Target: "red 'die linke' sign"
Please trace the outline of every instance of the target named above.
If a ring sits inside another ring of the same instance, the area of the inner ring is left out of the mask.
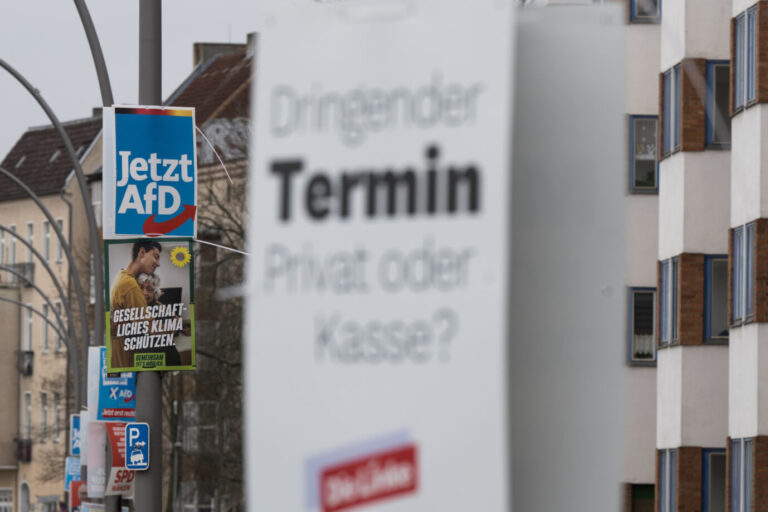
[[[366,503],[378,501],[405,494],[414,493],[418,486],[418,469],[417,448],[413,443],[389,450],[369,455],[326,468],[322,473],[320,481],[322,512],[333,512]]]

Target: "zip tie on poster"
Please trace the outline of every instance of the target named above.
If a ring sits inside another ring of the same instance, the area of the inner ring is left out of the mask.
[[[213,145],[203,132],[198,126],[194,126],[201,135],[202,135],[203,139],[207,142],[216,156],[221,165],[225,172],[229,180],[230,184],[234,184],[223,161]]]
[[[198,239],[195,238],[194,241],[200,243],[209,245],[224,249],[230,251],[234,252],[248,256],[250,256],[250,253],[249,253],[239,250],[226,246]]]

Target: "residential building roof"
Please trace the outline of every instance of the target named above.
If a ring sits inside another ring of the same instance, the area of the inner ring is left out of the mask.
[[[56,130],[52,125],[40,127],[34,127],[27,130],[16,143],[0,165],[2,167],[22,180],[36,195],[41,196],[59,193],[73,167],[71,160],[66,151],[65,147]],[[101,129],[103,123],[100,116],[61,123],[70,139],[78,157],[82,157]],[[29,197],[6,176],[0,175],[0,201]]]

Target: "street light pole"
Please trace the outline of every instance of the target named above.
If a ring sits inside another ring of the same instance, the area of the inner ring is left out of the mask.
[[[150,467],[145,471],[136,471],[135,507],[138,512],[162,512],[162,463],[163,459],[162,442],[162,396],[161,373],[152,371],[137,373],[136,381],[137,389],[136,412],[136,421],[149,423],[150,430]],[[139,0],[139,105],[158,105],[162,103],[161,75],[162,67],[162,34],[161,25],[162,15],[162,0]]]
[[[102,97],[103,106],[109,107],[114,103],[110,81],[103,54],[93,22],[84,0],[74,0],[75,5],[81,20],[92,54]]]

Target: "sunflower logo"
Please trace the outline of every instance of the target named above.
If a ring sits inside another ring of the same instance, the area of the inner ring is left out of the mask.
[[[191,255],[189,251],[186,247],[181,246],[177,246],[171,251],[170,255],[171,263],[177,267],[182,268],[188,264],[191,260]]]

